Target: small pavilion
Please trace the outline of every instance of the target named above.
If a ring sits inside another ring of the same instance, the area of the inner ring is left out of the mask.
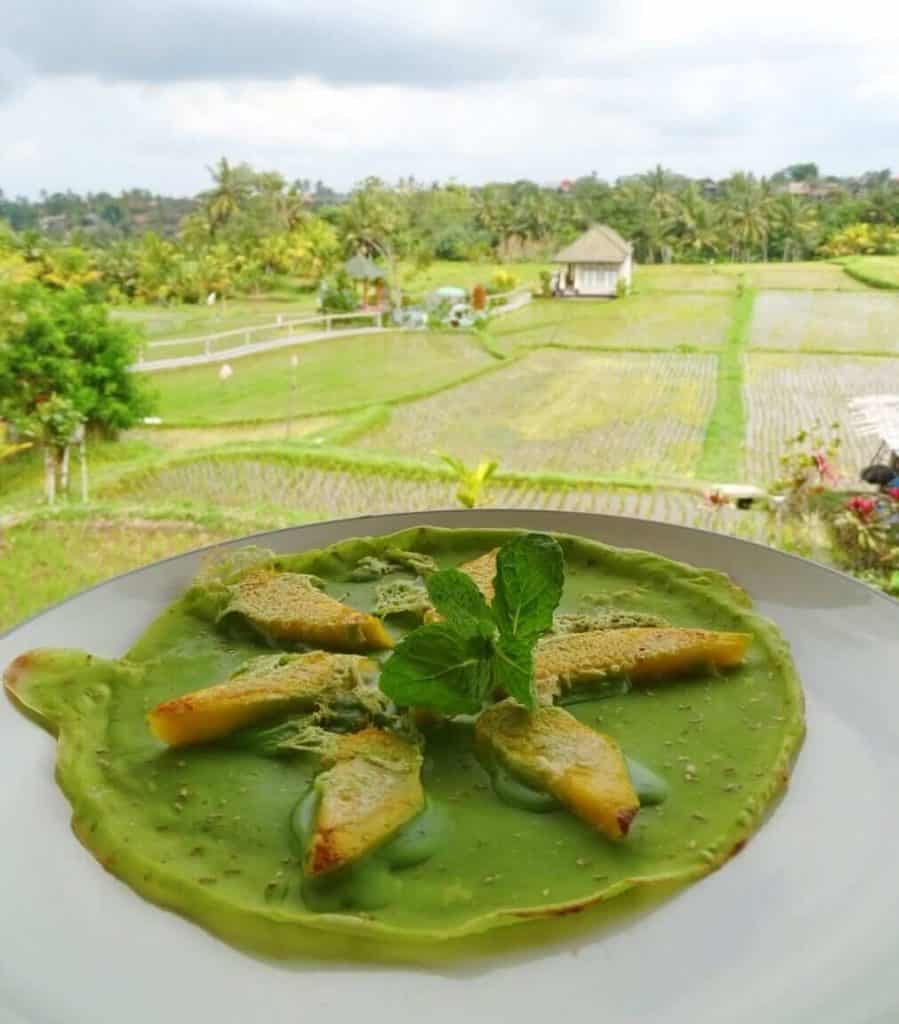
[[[370,282],[374,282],[376,287],[376,303],[379,307],[382,303],[385,275],[383,268],[379,266],[371,259],[360,252],[355,255],[346,262],[344,268],[347,275],[355,281],[361,281],[363,290],[362,301],[364,306],[368,306],[368,291]]]

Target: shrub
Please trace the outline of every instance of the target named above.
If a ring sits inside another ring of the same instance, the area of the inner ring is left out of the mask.
[[[518,283],[517,277],[510,271],[503,268],[498,268],[492,275],[492,281],[493,289],[498,292],[510,291],[516,287]]]
[[[543,297],[548,298],[552,297],[552,275],[550,271],[542,270],[539,275],[540,283],[540,295]]]
[[[334,282],[325,284],[320,293],[319,299],[321,310],[326,313],[345,313],[352,312],[359,308],[360,302],[356,289],[345,275],[340,275]]]

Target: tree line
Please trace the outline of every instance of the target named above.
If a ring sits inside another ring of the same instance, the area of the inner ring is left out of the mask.
[[[856,178],[824,177],[813,163],[795,164],[767,178],[740,171],[721,181],[691,179],[661,167],[609,183],[592,174],[549,187],[526,180],[472,187],[452,182],[427,184],[407,177],[391,185],[371,177],[343,196],[319,182],[295,181],[222,158],[210,171],[210,187],[190,200],[174,200],[133,190],[116,199],[105,194],[83,197],[68,193],[35,201],[0,199],[0,276],[62,288],[73,285],[91,289],[110,302],[198,302],[212,292],[223,296],[315,285],[336,271],[347,256],[361,250],[388,263],[422,266],[435,259],[492,261],[543,260],[595,222],[609,223],[634,244],[638,262],[673,262],[791,260],[899,251],[899,181],[887,170],[868,172]],[[116,230],[96,230],[98,220]]]

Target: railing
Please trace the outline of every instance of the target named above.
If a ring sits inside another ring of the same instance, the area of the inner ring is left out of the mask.
[[[249,327],[228,330],[199,337],[168,339],[145,343],[139,353],[138,362],[132,369],[142,371],[173,368],[226,359],[319,339],[344,324],[348,327],[355,326],[348,321],[371,321],[371,326],[363,329],[368,331],[382,329],[384,310],[358,311],[342,314],[320,314]],[[147,358],[147,353],[173,349],[178,354]]]
[[[514,311],[529,303],[532,298],[531,288],[527,286],[522,286],[506,293],[488,294],[488,313],[495,316]]]

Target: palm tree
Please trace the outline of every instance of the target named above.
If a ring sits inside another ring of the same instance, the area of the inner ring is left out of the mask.
[[[669,220],[673,229],[678,235],[682,252],[695,259],[707,256],[717,256],[720,245],[720,218],[717,208],[703,197],[695,183],[691,183],[678,198],[676,208]]]
[[[784,261],[800,259],[810,250],[814,248],[813,234],[818,226],[817,218],[814,210],[794,196],[782,193],[775,201],[772,207],[772,222],[780,238],[782,246],[782,257]]]
[[[753,175],[737,172],[725,184],[725,198],[724,217],[730,232],[731,259],[750,259],[757,250],[763,257],[767,261],[770,230],[770,217],[774,198],[766,180],[759,181]]]
[[[660,215],[669,216],[674,212],[676,205],[674,175],[659,164],[653,170],[641,176],[640,180],[645,187],[648,205]]]
[[[214,235],[218,229],[226,224],[244,205],[252,193],[251,170],[244,164],[232,166],[224,156],[214,167],[208,169],[213,179],[214,187],[202,195],[210,227],[210,233]]]

